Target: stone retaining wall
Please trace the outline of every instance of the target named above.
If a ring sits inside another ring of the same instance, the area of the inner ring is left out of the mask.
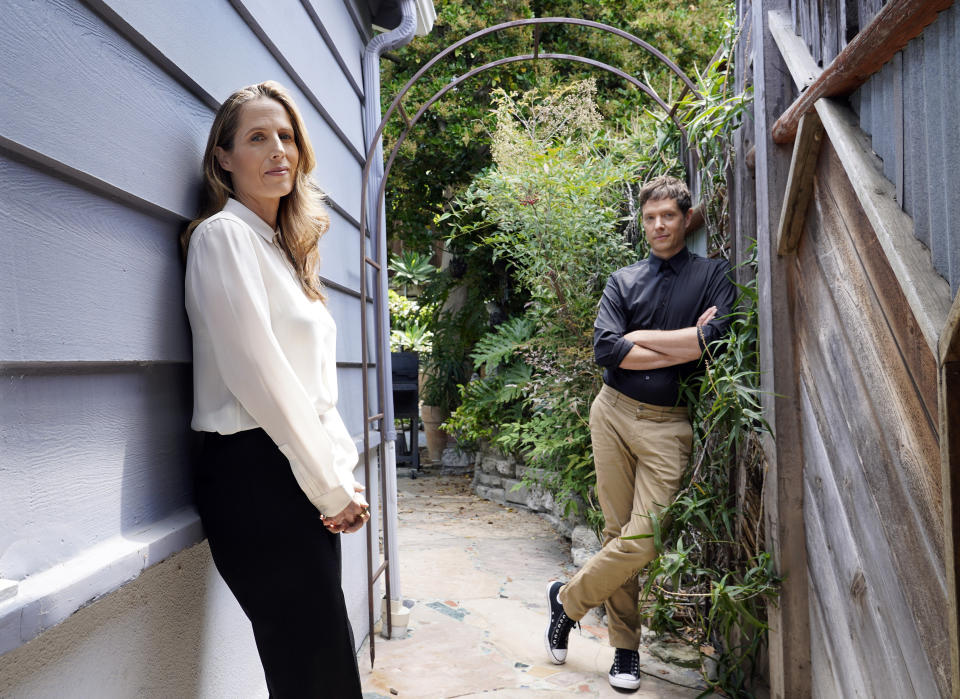
[[[527,465],[512,455],[504,455],[488,446],[474,454],[474,491],[478,496],[506,506],[520,507],[538,513],[549,521],[557,531],[571,540],[571,552],[576,566],[582,566],[591,555],[600,549],[600,545],[594,532],[581,517],[565,516],[561,507],[550,492],[538,484],[543,478],[543,471]]]

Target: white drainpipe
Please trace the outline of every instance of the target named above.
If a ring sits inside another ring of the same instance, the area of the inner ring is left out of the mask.
[[[402,601],[398,566],[399,562],[397,535],[396,436],[392,390],[389,316],[386,304],[388,283],[387,276],[385,213],[383,205],[376,200],[384,170],[382,140],[377,146],[370,171],[367,193],[367,221],[373,243],[371,255],[381,266],[379,298],[383,301],[374,306],[382,329],[381,338],[383,366],[378,369],[383,372],[385,400],[383,407],[385,430],[385,463],[380,465],[386,472],[386,488],[381,497],[393,516],[383,522],[389,543],[387,554],[390,562],[388,571],[392,600]],[[402,0],[402,18],[399,26],[391,31],[377,35],[367,45],[362,58],[363,85],[365,98],[363,111],[365,142],[368,151],[381,118],[380,89],[380,57],[384,52],[406,45],[413,39],[417,26],[416,0]],[[383,224],[378,231],[372,230],[376,225],[378,206]],[[360,283],[365,283],[365,273]]]

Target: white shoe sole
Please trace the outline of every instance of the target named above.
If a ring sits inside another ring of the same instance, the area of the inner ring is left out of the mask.
[[[567,649],[553,649],[550,644],[550,627],[549,618],[552,617],[551,612],[550,590],[556,580],[548,583],[546,592],[548,603],[548,626],[544,633],[544,640],[547,653],[554,665],[560,665],[565,663],[567,653]]]
[[[609,682],[614,688],[629,689],[638,689],[642,683],[642,678],[639,677],[634,679],[628,675],[618,675],[616,676],[608,675]]]

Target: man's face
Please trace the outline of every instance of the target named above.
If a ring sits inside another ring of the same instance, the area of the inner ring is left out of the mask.
[[[681,250],[685,244],[685,230],[692,213],[692,209],[687,211],[686,216],[681,212],[675,199],[648,200],[642,207],[642,223],[644,231],[652,252],[662,259],[669,259]]]

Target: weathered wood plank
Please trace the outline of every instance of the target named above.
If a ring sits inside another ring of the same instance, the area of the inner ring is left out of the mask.
[[[804,116],[795,142],[777,234],[777,249],[779,255],[787,255],[795,250],[804,226],[804,221],[814,188],[813,180],[824,131],[819,117],[813,113]]]
[[[812,578],[808,575],[808,586],[810,590],[811,608],[811,639],[812,697],[837,697],[842,696],[841,687],[841,678],[832,660],[837,655],[831,644],[831,640],[826,631],[825,612]]]
[[[824,70],[820,77],[781,115],[773,127],[772,134],[775,143],[790,142],[795,136],[800,116],[811,110],[820,98],[847,94],[863,84],[869,76],[876,72],[912,39],[920,34],[926,26],[933,22],[939,12],[951,6],[954,0],[889,0],[873,18]]]
[[[788,150],[773,143],[769,135],[769,127],[778,110],[792,98],[791,86],[783,78],[785,70],[768,26],[767,8],[786,10],[785,0],[774,0],[769,3],[754,2],[751,37],[755,44],[754,56],[757,231],[758,270],[758,294],[763,301],[759,308],[759,340],[764,412],[776,435],[776,442],[764,444],[768,483],[765,494],[767,544],[777,570],[787,575],[778,604],[768,608],[771,697],[805,697],[810,693],[809,618],[806,554],[802,516],[803,507],[802,463],[797,410],[791,299],[785,260],[776,255],[775,234],[780,212],[790,154]]]
[[[827,628],[837,654],[834,659],[845,686],[842,696],[936,696],[938,692],[903,585],[891,575],[893,552],[884,535],[877,508],[863,480],[857,454],[836,445],[844,429],[835,423],[844,414],[843,405],[833,402],[821,388],[824,376],[818,374],[817,361],[809,362],[803,356],[803,384],[801,411],[804,430],[805,484],[809,506],[805,513],[811,579],[830,610]]]
[[[817,329],[822,338],[843,337],[849,348],[850,357],[841,359],[870,389],[864,396],[871,404],[863,409],[863,417],[873,416],[863,424],[865,434],[876,431],[871,448],[886,449],[899,465],[895,472],[902,488],[911,494],[923,518],[923,529],[939,539],[940,530],[939,453],[936,422],[926,410],[890,326],[891,319],[887,318],[849,231],[853,226],[841,214],[851,208],[848,201],[841,209],[834,202],[843,199],[843,181],[818,179],[817,205],[810,223],[815,230],[800,263],[811,272],[802,279],[807,289],[819,288],[821,277],[813,273],[818,269],[825,287],[814,296],[804,298],[803,303],[821,303],[831,297],[838,313],[838,329]]]
[[[731,255],[731,260],[740,263],[747,259],[749,250],[756,239],[756,201],[754,177],[746,154],[752,151],[755,126],[751,114],[744,114],[744,121],[734,134],[735,159],[732,172],[728,179],[731,218],[730,227],[733,237]],[[753,74],[751,62],[752,50],[752,14],[748,3],[738,3],[738,24],[741,28],[741,42],[734,54],[736,90],[741,91],[748,84],[753,84]],[[737,283],[746,283],[751,272],[748,266],[735,265]]]
[[[824,33],[821,25],[820,8],[820,3],[822,0],[815,2],[807,2],[810,14],[811,35],[810,42],[814,59],[820,66],[822,64]]]
[[[798,268],[808,271],[797,279],[798,315],[806,320],[797,330],[801,358],[820,395],[818,416],[831,408],[820,427],[845,498],[854,497],[861,482],[867,489],[868,501],[879,513],[879,521],[894,558],[886,576],[909,593],[907,600],[925,652],[941,687],[946,683],[946,639],[942,616],[946,595],[940,546],[940,528],[930,504],[909,474],[916,472],[911,417],[897,408],[898,398],[886,383],[883,363],[866,351],[857,326],[872,306],[858,296],[857,285],[844,286],[844,263],[838,261],[833,272],[823,270],[837,252],[829,241],[817,240],[813,230],[808,230],[797,255]],[[865,525],[856,538],[862,543],[880,539],[868,533],[877,523]],[[847,504],[847,513],[863,512],[865,504]],[[881,554],[874,552],[863,557],[872,559]]]
[[[822,63],[827,64],[834,59],[839,52],[842,45],[840,41],[841,33],[839,26],[839,6],[843,0],[824,0],[823,17],[823,44]]]
[[[957,553],[957,547],[960,540],[960,471],[960,360],[943,362],[940,371],[940,400],[941,420],[940,424],[942,481],[944,521],[944,555],[946,566],[946,584],[948,595],[947,608],[947,623],[950,647],[950,674],[953,697],[960,697],[960,593],[957,586],[960,581],[960,560]]]
[[[929,247],[930,243],[930,228],[929,211],[926,205],[927,185],[925,159],[917,156],[923,153],[926,147],[925,120],[925,107],[922,98],[906,100],[904,107],[905,151],[912,155],[905,158],[905,187],[903,205],[904,211],[912,217],[914,224],[914,233],[919,240]],[[923,42],[913,41],[904,49],[904,93],[910,95],[921,95],[923,90]]]
[[[946,565],[946,582],[948,594],[947,620],[950,643],[952,697],[960,697],[960,592],[957,587],[960,582],[960,559],[957,552],[957,547],[960,540],[960,293],[955,299],[940,339],[939,350],[940,371],[939,377],[940,433],[941,461],[944,523],[944,557]]]
[[[823,618],[820,638],[815,638],[812,630],[811,645],[823,644],[828,649],[831,667],[835,668],[832,679],[837,692],[819,696],[860,697],[867,699],[878,696],[874,682],[883,682],[885,673],[876,678],[871,672],[870,658],[884,658],[877,633],[864,633],[863,622],[855,613],[845,613],[851,604],[850,579],[842,579],[843,571],[837,571],[826,531],[838,529],[838,523],[822,521],[815,503],[822,495],[822,477],[809,471],[805,476],[805,500],[812,504],[805,517],[808,548],[811,606],[811,615]],[[805,467],[812,470],[824,456],[818,453],[811,454],[805,453]],[[837,554],[853,554],[858,565],[857,553],[846,546]],[[805,446],[809,443],[809,427],[805,424]],[[839,527],[844,534],[849,531],[842,521]],[[816,676],[823,670],[814,666],[813,672]],[[866,646],[861,645],[861,637],[865,637]],[[871,625],[867,631],[875,631],[875,626]],[[855,603],[855,611],[859,611],[859,604]]]
[[[846,233],[851,239],[855,257],[871,287],[885,322],[877,332],[891,333],[896,343],[896,351],[901,357],[911,381],[903,383],[898,390],[899,394],[915,393],[921,403],[908,408],[912,414],[924,413],[933,433],[937,432],[936,373],[936,360],[924,340],[923,335],[873,229],[866,218],[832,145],[829,141],[824,151],[821,181],[829,184],[820,190],[835,208],[843,225],[836,228],[837,234]]]
[[[913,223],[897,203],[893,184],[884,177],[881,166],[862,131],[857,127],[855,115],[848,109],[827,99],[817,102],[817,109],[831,142],[834,146],[867,217],[900,284],[902,290],[930,349],[934,350],[949,307],[951,297],[949,285],[933,268],[928,252],[913,233]]]
[[[903,52],[898,52],[892,61],[893,75],[893,93],[892,97],[893,105],[894,139],[893,147],[895,160],[893,180],[895,184],[897,201],[903,206],[904,198],[904,163],[906,155],[904,147],[905,136],[904,117],[903,60]]]
[[[952,89],[956,86],[946,87],[944,79],[944,67],[939,64],[941,33],[932,29],[924,34],[923,89],[918,96],[923,104],[926,142],[921,166],[926,168],[927,189],[921,193],[930,219],[930,254],[935,268],[946,277],[949,273],[948,250],[948,238],[941,233],[941,226],[946,225],[946,198],[955,196],[955,192],[946,193],[941,185],[945,180],[945,159],[942,151],[945,145],[945,128],[944,109],[944,89]]]
[[[770,33],[778,48],[781,57],[789,71],[797,90],[802,92],[817,80],[823,71],[813,59],[806,45],[791,29],[788,19],[780,12],[772,10],[768,13],[769,29]]]

